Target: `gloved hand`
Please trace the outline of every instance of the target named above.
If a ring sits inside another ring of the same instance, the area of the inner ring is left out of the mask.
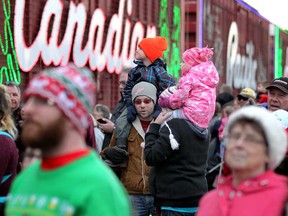
[[[127,109],[127,120],[131,125],[132,123],[136,118],[137,114],[137,112],[134,106],[132,105],[133,106],[128,106]]]
[[[128,157],[129,153],[127,151],[120,148],[116,146],[111,147],[107,148],[104,154],[106,158],[114,163],[115,165],[125,163],[128,159]]]

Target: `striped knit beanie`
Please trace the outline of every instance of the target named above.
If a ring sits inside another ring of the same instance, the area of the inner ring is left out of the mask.
[[[93,109],[96,102],[96,87],[92,73],[89,69],[83,68],[77,68],[74,64],[70,64],[62,67],[57,67],[44,70],[32,79],[24,93],[24,99],[27,100],[31,96],[38,96],[43,98],[47,98],[51,99],[64,114],[74,125],[80,132],[84,137],[89,124],[89,114]]]

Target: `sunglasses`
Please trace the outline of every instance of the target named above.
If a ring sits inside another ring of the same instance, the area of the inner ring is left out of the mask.
[[[152,101],[152,99],[149,99],[147,98],[143,100],[139,99],[134,100],[134,104],[138,105],[142,104],[143,101],[145,105],[146,104],[150,104]]]
[[[239,95],[237,97],[240,102],[240,100],[247,101],[249,98]]]

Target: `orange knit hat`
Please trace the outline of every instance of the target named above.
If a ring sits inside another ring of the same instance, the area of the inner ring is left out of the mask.
[[[167,48],[168,44],[167,40],[163,37],[158,36],[154,38],[145,38],[141,40],[141,41],[138,45],[143,51],[147,57],[152,62],[154,62],[157,58],[161,58],[163,54],[163,53]]]

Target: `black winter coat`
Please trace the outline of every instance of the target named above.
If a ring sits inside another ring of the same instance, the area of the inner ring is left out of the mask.
[[[200,199],[207,191],[207,184],[205,176],[207,165],[207,155],[209,144],[208,129],[203,129],[203,131],[196,130],[192,123],[183,119],[173,119],[167,122],[175,138],[179,144],[179,149],[175,150],[172,150],[169,138],[170,132],[165,124],[161,129],[159,124],[152,123],[145,137],[145,150],[144,150],[146,162],[148,166],[153,166],[149,178],[150,191],[154,196],[154,204],[158,207],[162,206],[179,207],[197,207]]]

